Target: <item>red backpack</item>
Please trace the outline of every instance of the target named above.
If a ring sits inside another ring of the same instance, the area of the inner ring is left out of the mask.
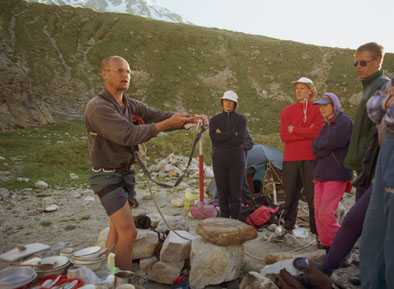
[[[275,208],[268,207],[263,205],[255,210],[255,211],[248,216],[246,220],[247,223],[254,226],[254,227],[258,228],[264,225],[269,222],[273,214],[277,213],[279,211],[279,207]]]

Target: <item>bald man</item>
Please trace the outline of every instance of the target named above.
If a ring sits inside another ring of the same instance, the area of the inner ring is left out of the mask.
[[[134,155],[137,145],[141,144],[156,136],[159,132],[183,128],[186,123],[199,121],[202,116],[189,116],[180,113],[162,112],[151,108],[139,101],[129,98],[126,94],[130,84],[130,67],[126,60],[118,56],[110,56],[103,60],[101,66],[101,74],[104,84],[104,90],[89,101],[86,107],[85,114],[86,127],[89,135],[89,155],[92,167],[92,173],[89,179],[91,187],[98,196],[110,220],[110,228],[106,246],[109,251],[114,251],[116,255],[115,260],[116,266],[122,270],[130,270],[132,263],[132,250],[137,234],[130,206],[135,199],[135,184],[134,173],[130,168],[134,161]]]

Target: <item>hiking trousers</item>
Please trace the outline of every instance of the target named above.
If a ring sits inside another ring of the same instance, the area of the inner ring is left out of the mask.
[[[316,234],[316,229],[314,213],[314,198],[313,177],[314,161],[310,160],[306,160],[304,161],[285,161],[283,164],[283,181],[286,198],[285,205],[285,214],[284,218],[285,222],[284,227],[288,230],[294,229],[296,222],[299,201],[302,187],[305,195],[309,210],[309,223],[311,232]]]
[[[390,289],[394,288],[394,134],[386,132],[384,140],[380,150],[377,164],[371,197],[364,222],[360,245],[360,263],[361,289]]]
[[[339,203],[343,197],[346,188],[348,183],[347,181],[315,181],[314,186],[314,197],[315,219],[318,236],[321,244],[327,247],[330,247],[340,226],[337,221],[336,215],[336,211],[338,207]]]
[[[241,200],[242,194],[242,187],[245,175],[245,153],[243,149],[237,149],[215,149],[213,155],[213,170],[219,198],[219,204],[221,216],[227,218],[239,219],[240,215]]]
[[[350,253],[355,244],[359,238],[361,234],[364,220],[368,206],[372,190],[372,186],[364,192],[362,192],[361,196],[350,209],[344,218],[340,228],[337,233],[324,260],[323,267],[323,271],[327,273],[331,273],[335,270],[339,268],[345,259]]]

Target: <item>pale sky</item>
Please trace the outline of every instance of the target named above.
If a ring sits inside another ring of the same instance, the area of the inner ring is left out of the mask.
[[[187,20],[199,26],[213,27],[253,34],[268,36],[281,39],[332,47],[350,48],[354,49],[366,42],[374,41],[383,45],[387,52],[394,52],[394,0],[241,0],[154,0],[157,4],[167,8],[180,15]]]

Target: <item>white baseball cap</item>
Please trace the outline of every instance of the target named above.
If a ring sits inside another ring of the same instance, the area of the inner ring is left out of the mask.
[[[305,84],[311,87],[314,87],[314,84],[312,80],[306,77],[301,77],[297,80],[292,82],[293,84],[302,83],[300,84]]]
[[[222,100],[226,99],[227,100],[234,101],[232,102],[238,103],[238,96],[234,91],[230,90],[229,90],[225,92],[224,92],[223,96],[221,98]]]

